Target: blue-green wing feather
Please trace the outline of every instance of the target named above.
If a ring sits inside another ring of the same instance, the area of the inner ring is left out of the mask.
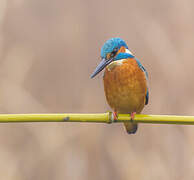
[[[148,79],[148,73],[139,60],[135,58],[136,61],[140,69],[145,73],[147,81]],[[145,103],[146,106],[148,104],[149,100],[149,91],[147,86],[146,100]]]
[[[149,101],[149,90],[147,88],[146,98],[145,105],[147,105]]]

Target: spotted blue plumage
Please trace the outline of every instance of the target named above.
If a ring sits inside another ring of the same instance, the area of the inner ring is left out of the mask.
[[[106,58],[106,56],[107,54],[112,52],[114,49],[115,48],[121,48],[119,47],[123,46],[128,49],[128,47],[125,42],[125,41],[120,38],[112,38],[108,40],[107,40],[105,44],[103,46],[101,50],[101,56],[102,58]]]
[[[139,67],[145,74],[147,79],[148,79],[148,73],[139,60],[135,58],[136,61]],[[146,99],[145,104],[146,105],[147,105],[149,101],[149,91],[147,87]]]

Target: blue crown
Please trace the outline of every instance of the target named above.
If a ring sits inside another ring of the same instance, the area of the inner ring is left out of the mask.
[[[101,50],[101,57],[104,58],[105,58],[107,54],[112,52],[114,49],[115,48],[121,48],[119,47],[123,46],[128,49],[128,47],[125,42],[125,41],[120,38],[112,38],[108,40],[107,40],[103,46]]]

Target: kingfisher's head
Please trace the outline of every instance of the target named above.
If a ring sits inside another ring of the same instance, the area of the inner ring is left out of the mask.
[[[112,62],[118,60],[126,58],[130,58],[134,57],[130,51],[129,52],[128,47],[124,40],[123,40],[120,38],[112,38],[108,40],[107,40],[103,46],[102,45],[101,54],[101,59],[102,59],[100,63],[95,70],[91,76],[92,79],[94,77],[100,72],[108,65]]]

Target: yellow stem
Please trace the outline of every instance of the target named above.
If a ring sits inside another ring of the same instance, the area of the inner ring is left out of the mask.
[[[91,123],[89,122],[98,123],[106,123],[127,122],[131,122],[131,118],[129,114],[120,114],[119,113],[118,118],[115,122],[114,120],[111,112],[106,112],[108,113],[88,114],[75,114],[71,113],[57,114],[0,114],[0,123],[4,123],[33,122],[86,122]],[[162,124],[179,124],[194,125],[194,116],[185,116],[165,115],[145,115],[141,114],[139,115],[135,115],[135,117],[133,121],[137,123],[143,123]]]

